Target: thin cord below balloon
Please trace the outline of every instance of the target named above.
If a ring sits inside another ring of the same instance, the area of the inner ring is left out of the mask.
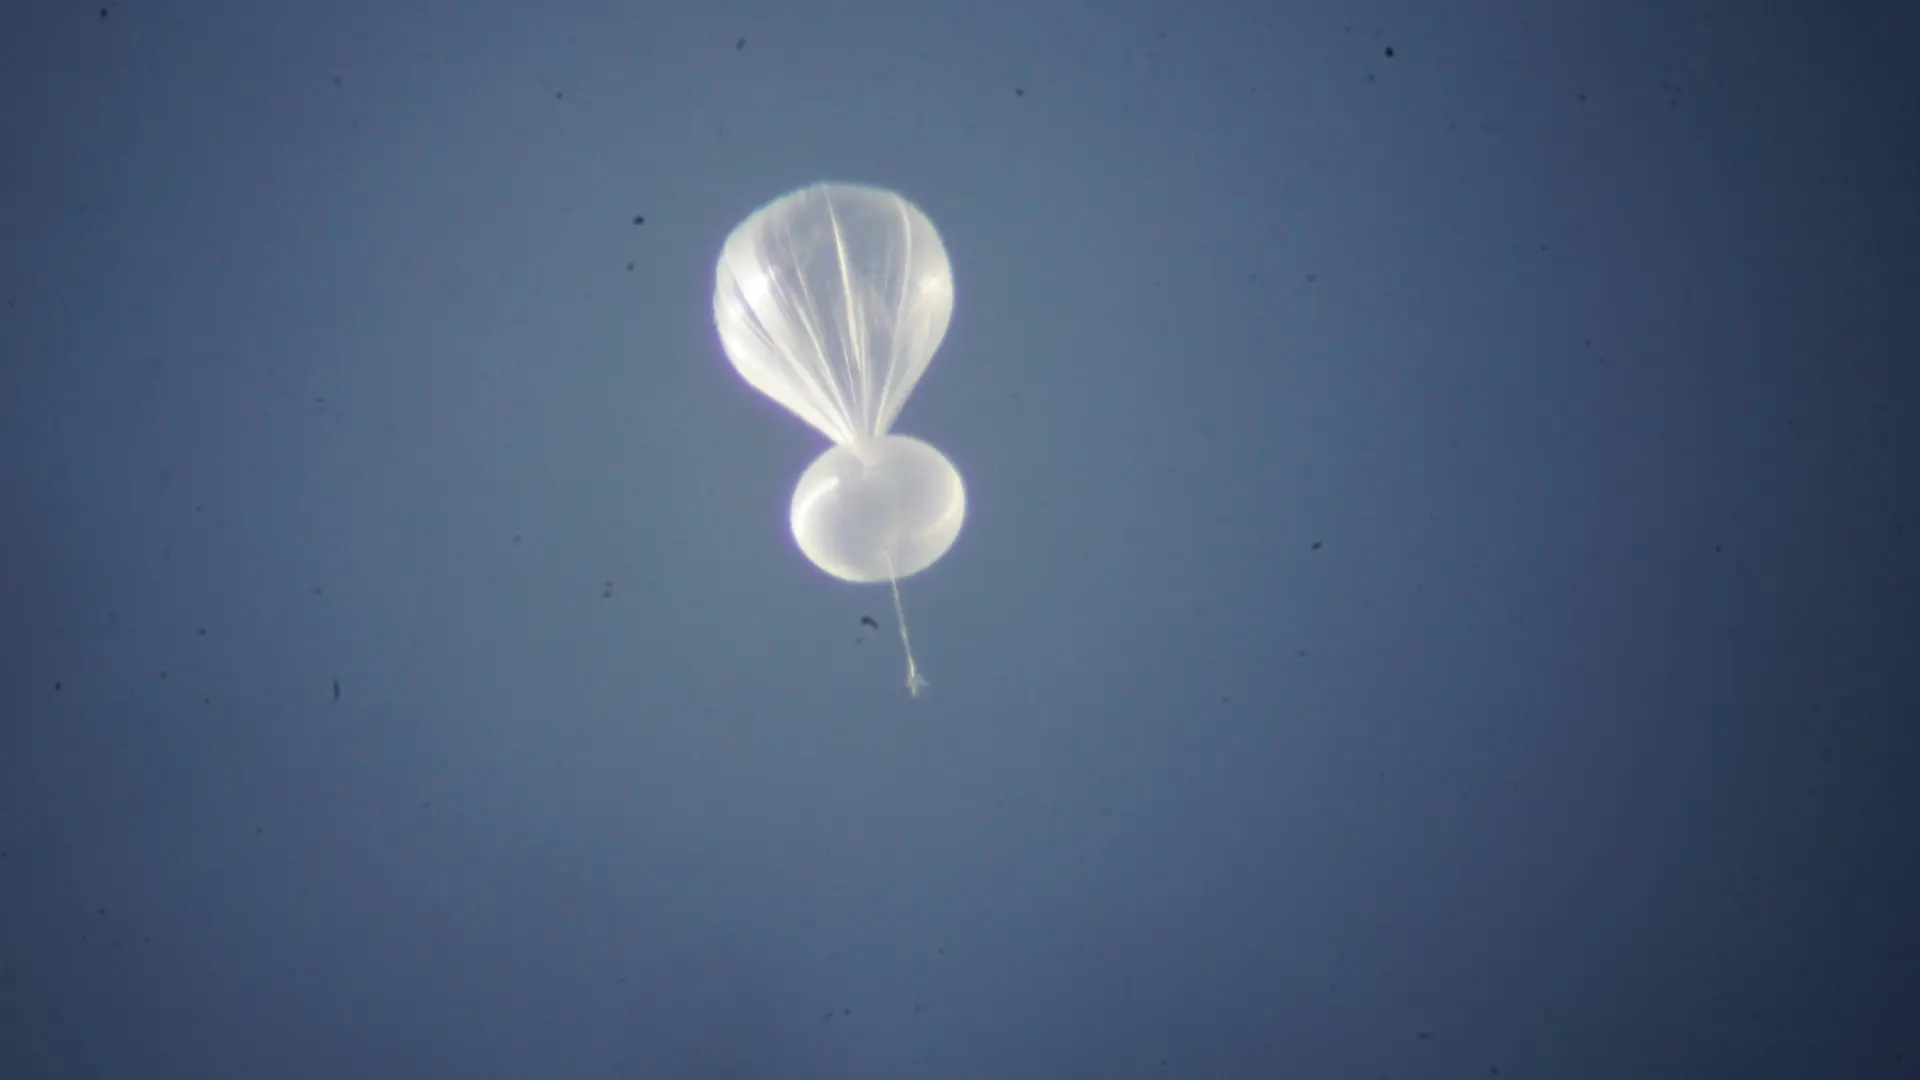
[[[897,622],[907,662],[907,685],[911,696],[917,697],[919,691],[928,687],[926,680],[919,675],[911,647],[906,620],[895,573],[890,554],[884,554],[889,570],[889,579]]]

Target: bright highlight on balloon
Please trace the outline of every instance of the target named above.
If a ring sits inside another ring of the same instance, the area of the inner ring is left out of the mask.
[[[965,489],[954,465],[933,446],[889,430],[939,346],[952,317],[952,268],[932,222],[914,205],[891,191],[859,185],[819,184],[785,195],[752,214],[729,235],[719,259],[714,307],[722,347],[745,381],[823,433],[834,443],[805,470],[796,486],[790,512],[794,540],[808,559],[831,576],[854,583],[889,582],[906,660],[908,689],[915,695],[926,686],[913,657],[898,582],[931,566],[953,546],[965,516]]]

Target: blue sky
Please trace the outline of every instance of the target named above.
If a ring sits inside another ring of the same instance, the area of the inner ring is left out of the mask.
[[[13,4],[0,23],[0,1073],[8,1077],[785,1077],[1899,1078],[1920,1070],[1915,795],[1920,777],[1914,428],[1920,102],[1893,7],[1458,4],[206,3]],[[713,266],[728,230],[772,197],[823,179],[896,188],[937,224],[954,264],[954,324],[895,428],[939,446],[967,480],[968,523],[948,556],[902,586],[928,696],[906,697],[885,589],[834,582],[804,561],[786,529],[791,487],[825,439],[745,386],[722,357],[712,323]]]

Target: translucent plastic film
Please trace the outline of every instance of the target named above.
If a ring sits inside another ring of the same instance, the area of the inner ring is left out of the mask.
[[[953,309],[953,281],[946,251],[932,223],[916,206],[891,191],[858,185],[820,184],[789,194],[756,211],[729,235],[719,261],[714,304],[715,320],[725,352],[745,380],[839,444],[849,445],[887,433],[947,332]]]

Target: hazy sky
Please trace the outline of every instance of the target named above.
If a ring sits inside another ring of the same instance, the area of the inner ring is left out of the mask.
[[[1920,136],[1909,24],[1842,5],[1423,3],[311,2],[33,0],[0,8],[0,1077],[10,1080],[1221,1078],[1600,1080],[1907,1080],[1920,1073],[1919,654]],[[826,440],[741,382],[712,326],[713,265],[728,230],[769,199],[827,178],[898,189],[941,229],[957,282],[953,328],[896,427],[945,451],[967,480],[969,522],[947,558],[901,586],[929,695],[908,699],[885,588],[834,582],[798,554],[786,525],[791,486]]]

